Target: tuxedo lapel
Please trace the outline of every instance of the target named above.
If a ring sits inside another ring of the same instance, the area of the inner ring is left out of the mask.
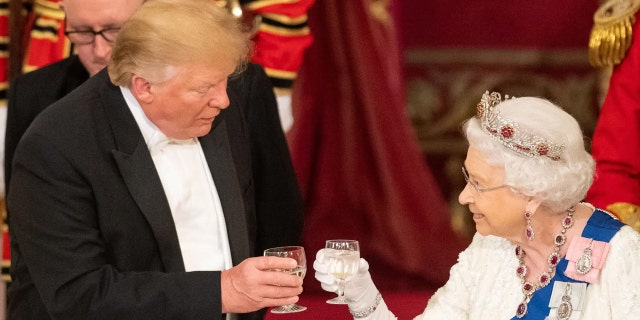
[[[123,97],[119,88],[109,83],[102,92],[105,103],[105,112],[117,147],[111,151],[128,190],[150,225],[160,250],[161,258],[167,272],[185,271],[176,230],[166,196],[152,159],[141,133]],[[102,76],[109,82],[105,72],[101,72],[98,76]]]
[[[184,264],[175,227],[169,206],[161,184],[145,143],[140,139],[139,147],[131,155],[114,149],[112,153],[131,195],[149,223],[159,247],[161,258],[168,272],[184,271]]]
[[[250,249],[246,211],[243,193],[238,178],[232,155],[225,120],[217,122],[209,134],[201,138],[199,138],[220,199],[224,214],[231,253],[234,264],[238,263],[251,255]],[[215,120],[222,119],[220,116]]]

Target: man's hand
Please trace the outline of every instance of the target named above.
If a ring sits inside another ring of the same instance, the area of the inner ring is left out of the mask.
[[[293,269],[297,264],[294,259],[269,256],[249,258],[232,268],[221,273],[222,307],[222,313],[245,313],[255,311],[267,307],[277,306],[296,303],[299,299],[298,295],[302,293],[302,287],[303,281],[300,277],[276,270]]]

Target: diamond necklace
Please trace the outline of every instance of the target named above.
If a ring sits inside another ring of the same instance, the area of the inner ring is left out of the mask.
[[[567,216],[561,221],[562,228],[559,234],[556,235],[554,241],[554,249],[548,257],[547,260],[548,269],[539,275],[537,284],[525,280],[528,270],[524,263],[525,251],[518,245],[515,250],[519,263],[516,273],[521,280],[524,297],[523,301],[518,306],[516,314],[517,319],[525,316],[528,310],[528,303],[536,290],[543,288],[549,284],[556,267],[560,261],[559,249],[566,243],[566,230],[570,228],[574,222],[573,215],[575,211],[574,207],[572,207],[567,210]]]

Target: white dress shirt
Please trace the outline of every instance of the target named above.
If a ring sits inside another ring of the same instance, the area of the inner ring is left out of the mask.
[[[219,271],[231,268],[232,264],[227,232],[221,204],[210,170],[198,139],[178,140],[168,138],[147,118],[139,104],[128,88],[120,87],[126,101],[140,129],[149,149],[164,189],[171,211],[175,225],[186,271]]]

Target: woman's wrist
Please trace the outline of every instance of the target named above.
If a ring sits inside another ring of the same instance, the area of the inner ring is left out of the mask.
[[[368,317],[370,315],[377,309],[379,305],[382,300],[382,297],[379,291],[378,291],[374,300],[372,304],[365,309],[356,311],[349,309],[350,312],[355,319],[359,319]]]

